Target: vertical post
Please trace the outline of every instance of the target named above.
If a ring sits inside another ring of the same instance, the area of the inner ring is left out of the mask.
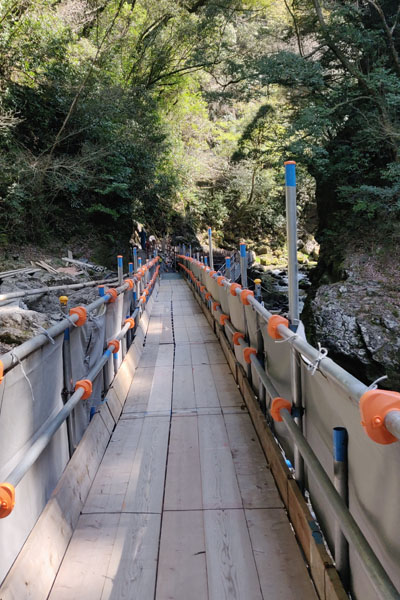
[[[240,245],[240,260],[241,276],[241,280],[242,288],[247,288],[248,284],[247,279],[247,261],[246,244],[242,243]]]
[[[68,326],[64,331],[63,342],[63,382],[64,384],[62,394],[64,405],[68,400],[73,390],[72,373],[71,348],[70,343],[70,330]],[[67,419],[67,432],[70,456],[72,456],[74,450],[73,443],[73,432],[71,423],[71,419],[70,415]],[[66,315],[68,314],[68,296],[60,296],[59,298],[61,311]]]
[[[138,248],[134,247],[133,252],[134,271],[136,273],[138,268],[138,264],[137,249]]]
[[[334,486],[343,500],[348,506],[348,466],[347,453],[348,437],[347,430],[342,427],[334,427],[333,432],[334,475]],[[341,530],[340,522],[336,519],[335,523],[334,542],[334,553],[336,566],[343,584],[347,590],[349,586],[349,546],[347,541]]]
[[[284,163],[285,165],[285,180],[286,202],[287,235],[288,257],[288,276],[289,298],[289,320],[292,326],[297,326],[299,322],[299,302],[298,279],[297,242],[297,216],[296,193],[296,163],[293,161],[288,161]]]
[[[207,267],[208,265],[208,260],[207,256],[204,256],[204,263]]]
[[[231,278],[231,261],[230,257],[226,257],[225,259],[226,267],[226,278],[230,280]]]
[[[189,248],[189,256],[192,257],[192,246],[190,243]]]
[[[197,261],[200,261],[200,252],[197,252],[196,255]]]
[[[118,278],[118,285],[122,285],[123,281],[123,257],[122,255],[118,255],[117,258]]]
[[[129,274],[129,278],[132,278],[133,277],[134,267],[133,263],[131,262],[129,262],[128,265]]]
[[[298,281],[297,244],[297,217],[296,194],[296,164],[293,160],[284,162],[285,170],[285,183],[286,205],[288,260],[289,311],[289,315],[290,329],[296,332],[299,322],[299,304]],[[303,428],[302,417],[302,405],[301,390],[300,369],[298,361],[297,351],[292,346],[291,353],[291,384],[292,400],[295,411],[295,417],[294,419],[301,432]],[[294,458],[295,478],[301,490],[304,488],[304,462],[296,445],[294,451]]]
[[[201,262],[204,263],[204,256],[201,256]]]
[[[182,246],[182,253],[185,257],[186,255],[186,246],[184,243]]]
[[[214,270],[213,252],[212,237],[212,230],[210,226],[208,229],[209,253],[209,255],[210,265],[211,269]]]
[[[255,281],[254,279],[255,287],[255,297],[257,301],[261,303],[262,301],[261,283],[261,279],[256,279]]]
[[[144,282],[143,281],[143,275],[139,282],[139,297],[142,291]],[[142,266],[142,258],[140,257],[138,257],[138,268],[139,270]]]

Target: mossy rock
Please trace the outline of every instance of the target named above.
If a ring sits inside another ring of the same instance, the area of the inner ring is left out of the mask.
[[[307,264],[308,262],[308,256],[305,254],[301,252],[297,252],[297,259],[300,264]]]

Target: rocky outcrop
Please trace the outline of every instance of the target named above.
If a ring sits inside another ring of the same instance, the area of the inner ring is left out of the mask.
[[[400,290],[397,284],[396,263],[384,259],[379,253],[372,256],[358,251],[349,254],[340,265],[341,280],[331,283],[324,283],[315,288],[313,296],[308,302],[305,313],[306,330],[310,339],[314,344],[318,342],[328,349],[330,356],[345,368],[367,384],[386,374],[388,379],[380,383],[380,386],[400,390]]]

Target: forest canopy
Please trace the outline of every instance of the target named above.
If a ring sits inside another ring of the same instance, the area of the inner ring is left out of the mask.
[[[110,244],[129,237],[134,219],[144,223],[157,234],[172,233],[189,236],[211,224],[221,244],[233,244],[242,234],[250,239],[281,238],[284,228],[283,160],[298,160],[300,213],[317,199],[321,228],[327,236],[337,222],[364,225],[377,218],[391,223],[400,213],[399,117],[400,113],[400,7],[398,1],[370,0],[347,1],[323,0],[1,0],[0,11],[0,243],[45,243],[52,238],[64,239],[92,230]]]

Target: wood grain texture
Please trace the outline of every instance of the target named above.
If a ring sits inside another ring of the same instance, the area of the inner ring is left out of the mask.
[[[154,594],[160,522],[160,515],[102,514],[98,515],[82,515],[49,598],[49,600],[101,600],[141,598],[152,598]]]
[[[196,407],[195,392],[194,388],[193,371],[192,366],[178,366],[176,365],[174,369],[173,396],[173,401],[172,403],[173,409],[194,408]]]
[[[164,513],[162,526],[156,600],[187,600],[191,598],[195,600],[208,600],[208,589],[203,518],[202,511],[175,511]]]
[[[246,510],[245,513],[263,594],[264,598],[269,598],[289,600],[295,600],[302,598],[309,600],[317,600],[317,596],[305,567],[301,552],[287,518],[285,511],[281,509],[273,509],[263,510]]]
[[[198,419],[195,415],[186,417],[173,417],[172,421],[168,460],[168,465],[166,482],[164,506],[164,510],[186,510],[203,509],[202,494],[201,471],[198,437]]]
[[[209,589],[209,600],[263,600],[258,576],[245,517],[243,510],[211,510],[204,512],[207,568]]]
[[[249,416],[245,414],[223,414],[227,431],[236,474],[243,502],[244,508],[282,508],[283,504],[270,471]]]
[[[198,417],[199,439],[203,495],[203,505],[205,509],[220,508],[242,508],[242,502],[237,480],[224,422],[222,415],[202,415]]]

